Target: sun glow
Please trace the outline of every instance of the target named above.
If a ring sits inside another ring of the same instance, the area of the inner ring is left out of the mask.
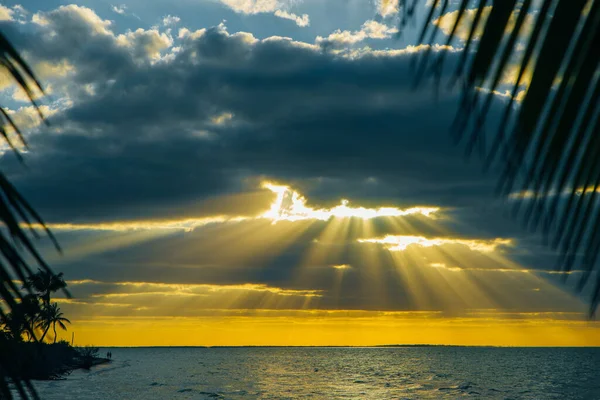
[[[329,209],[315,209],[307,206],[305,198],[288,186],[274,184],[270,182],[265,182],[261,185],[277,195],[276,200],[272,203],[271,208],[261,216],[270,219],[275,222],[283,220],[291,221],[310,220],[317,220],[326,221],[332,218],[359,218],[366,220],[381,217],[397,217],[418,214],[431,218],[441,209],[437,207],[414,207],[406,209],[402,209],[391,207],[370,208],[360,207],[351,207],[348,200],[342,199],[339,205]]]

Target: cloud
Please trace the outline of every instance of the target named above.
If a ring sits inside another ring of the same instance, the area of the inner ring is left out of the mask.
[[[177,16],[168,15],[164,17],[163,16],[162,22],[163,26],[168,26],[175,25],[180,22],[180,18]]]
[[[16,110],[12,110],[8,109],[7,112],[11,117],[17,126],[25,131],[30,130],[38,126],[42,123],[38,110],[36,110],[34,106],[23,106]],[[43,105],[39,107],[41,112],[46,118],[52,116],[57,110],[52,109],[47,106]]]
[[[69,231],[77,231],[81,230],[92,231],[104,231],[119,232],[123,231],[174,230],[191,231],[199,227],[211,224],[230,222],[234,222],[247,219],[247,217],[216,216],[193,219],[169,220],[131,221],[121,221],[101,223],[52,223],[47,225],[48,228],[58,231],[64,230]],[[43,227],[35,225],[35,228],[40,229]]]
[[[340,271],[351,269],[352,267],[351,265],[345,264],[340,264],[336,265],[332,265],[331,267],[337,270],[342,270]]]
[[[28,18],[29,12],[22,6],[18,4],[8,7],[0,4],[0,23],[5,22],[16,22],[20,24],[25,24],[28,22]]]
[[[507,67],[502,78],[501,83],[511,85],[517,84],[517,79],[520,71],[521,65],[516,63],[508,66]],[[525,70],[521,78],[520,83],[523,86],[528,87],[531,82],[532,75],[533,71],[531,66],[528,66]]]
[[[513,241],[509,239],[504,239],[498,238],[491,240],[465,239],[449,238],[428,238],[420,236],[389,235],[383,238],[365,239],[358,239],[362,243],[376,243],[381,244],[391,251],[396,252],[405,251],[409,246],[426,247],[453,245],[465,246],[471,250],[486,253],[490,253],[494,252],[500,247],[513,246]]]
[[[235,11],[247,14],[255,14],[260,13],[273,12],[279,8],[280,4],[279,0],[221,0],[222,4],[223,3]]]
[[[110,27],[111,21],[101,19],[94,11],[88,8],[72,4],[65,6],[61,6],[57,9],[47,13],[39,12],[34,14],[32,18],[32,22],[38,25],[46,27],[52,35],[64,35],[66,30],[71,29],[75,30],[70,33],[71,37],[78,33],[96,35],[111,35]]]
[[[472,25],[475,19],[477,9],[466,9],[455,32],[455,36],[461,40],[466,41],[469,37]],[[460,11],[456,10],[447,13],[434,20],[433,24],[439,27],[444,34],[449,35],[456,23]],[[474,39],[477,40],[481,38],[486,21],[490,14],[492,6],[486,6],[483,10],[479,24],[474,33]],[[523,39],[529,36],[534,25],[534,13],[529,13],[526,17],[520,33],[520,38]],[[518,12],[512,12],[506,28],[506,33],[512,33],[518,16]]]
[[[52,230],[78,231],[82,230],[93,231],[111,231],[115,232],[134,231],[168,231],[173,230],[190,231],[208,225],[254,220],[266,220],[274,224],[284,221],[328,221],[334,219],[350,219],[373,220],[392,217],[419,216],[433,220],[437,218],[437,213],[441,210],[436,207],[414,207],[407,209],[400,209],[393,207],[387,207],[371,208],[350,206],[347,200],[342,199],[339,205],[328,209],[315,209],[306,205],[307,200],[298,193],[286,186],[278,186],[265,182],[261,185],[276,195],[270,205],[265,204],[264,209],[259,213],[253,214],[247,209],[238,215],[218,215],[202,218],[190,218],[163,220],[150,220],[118,221],[94,223],[50,223],[46,226]],[[30,108],[19,110],[19,114],[15,113],[15,120],[25,125],[27,121],[23,119],[24,110],[32,114],[34,110]],[[37,229],[42,229],[42,226],[36,224],[31,226]]]
[[[280,18],[287,19],[294,21],[299,27],[306,27],[310,25],[310,20],[308,14],[302,14],[301,16],[282,10],[275,10],[274,15]]]
[[[398,219],[413,228],[376,230],[369,238],[402,235],[440,237],[427,226],[439,209],[446,210],[473,204],[487,204],[491,183],[463,161],[457,149],[451,146],[446,132],[453,117],[458,93],[443,92],[436,103],[430,88],[411,89],[410,56],[429,48],[424,46],[401,49],[331,53],[317,45],[279,37],[259,39],[246,32],[230,33],[224,25],[192,31],[183,26],[175,39],[159,28],[119,33],[105,21],[85,13],[61,8],[40,15],[47,23],[15,36],[37,63],[64,67],[51,78],[54,96],[67,98],[73,103],[53,114],[50,128],[29,138],[31,150],[26,156],[27,172],[9,156],[1,159],[2,168],[49,223],[63,235],[117,235],[101,248],[85,247],[94,255],[162,237],[197,234],[214,229],[260,229],[285,235],[289,230],[318,229],[350,212],[352,224],[385,226],[384,218]],[[274,219],[251,219],[268,211],[277,195],[259,186],[264,181],[281,182],[306,199],[290,215],[296,222],[282,220],[268,230]],[[317,236],[319,245],[303,241],[267,268],[270,279],[240,274],[247,281],[277,285],[292,272],[279,266],[298,263],[295,252],[310,246],[325,246],[326,240]],[[326,271],[339,273],[330,265],[353,265],[342,274],[358,274],[348,282],[358,285],[360,259],[322,260]],[[357,242],[357,237],[338,246],[387,249],[382,244]],[[230,265],[246,266],[244,259],[234,251],[221,262]],[[87,260],[84,249],[60,262],[66,263]],[[436,47],[432,51],[449,51],[448,63],[458,58],[455,49]],[[489,220],[470,218],[486,232],[491,228]],[[165,260],[165,263],[184,264],[192,260]],[[212,258],[199,263],[203,265],[219,264]],[[454,214],[460,222],[466,215]]]
[[[14,12],[13,10],[3,5],[0,5],[0,21],[12,21]]]
[[[111,8],[112,11],[118,14],[123,15],[126,13],[127,7],[126,5],[122,4],[120,5],[112,5]]]
[[[160,58],[162,51],[172,46],[173,42],[172,38],[166,33],[162,33],[155,29],[145,30],[140,28],[135,31],[129,31],[124,34],[117,35],[116,43],[121,46],[131,49],[136,59],[145,60],[155,60]]]
[[[310,25],[310,17],[306,14],[298,15],[285,10],[293,3],[288,0],[219,0],[224,4],[236,12],[247,14],[274,13],[272,14],[277,17],[294,21],[299,27],[306,27]]]
[[[454,35],[465,42],[468,38],[477,12],[477,9],[469,9],[465,10],[460,23]],[[451,32],[455,24],[458,17],[459,11],[455,11],[449,12],[439,17],[433,21],[433,24],[440,28],[440,29],[444,34],[449,35]],[[483,33],[483,28],[493,6],[486,6],[483,10],[480,22],[478,28],[475,32],[474,36],[476,39],[480,38]]]
[[[27,156],[30,168],[27,174],[7,159],[1,162],[27,195],[52,223],[78,223],[125,217],[135,210],[136,219],[161,218],[171,205],[197,203],[225,194],[255,191],[264,177],[291,184],[313,200],[315,209],[332,209],[341,197],[367,208],[390,207],[405,209],[456,199],[457,192],[449,191],[445,200],[438,190],[441,185],[451,189],[454,182],[472,179],[473,188],[481,184],[458,156],[451,166],[447,160],[456,151],[444,143],[446,125],[453,115],[455,94],[449,93],[434,103],[429,89],[412,92],[409,65],[411,55],[428,47],[384,51],[364,49],[352,54],[323,52],[319,46],[276,36],[259,40],[247,32],[229,33],[224,25],[192,32],[183,26],[177,39],[157,28],[115,33],[111,24],[84,7],[68,6],[37,15],[36,31],[17,31],[13,35],[36,64],[53,71],[53,96],[68,98],[71,105],[55,115],[48,133],[31,138],[32,152]],[[367,23],[362,30],[377,38],[390,33],[382,25]],[[181,215],[182,219],[209,217],[197,206],[194,215]],[[429,154],[426,167],[415,169],[422,162],[424,153]],[[440,167],[445,171],[444,184],[437,178]],[[423,117],[432,113],[440,116],[435,120]],[[117,171],[128,171],[126,177]],[[462,195],[471,197],[463,188]]]
[[[211,284],[171,284],[139,281],[131,282],[111,282],[90,280],[68,281],[68,286],[74,294],[74,299],[56,299],[65,311],[77,317],[91,313],[98,315],[141,315],[152,316],[177,314],[183,316],[201,315],[217,310],[261,309],[265,310],[288,309],[300,309],[322,296],[322,290],[308,290],[288,289],[262,284],[215,285]],[[181,313],[173,310],[178,308],[187,310]]]
[[[260,216],[271,219],[275,221],[282,221],[321,220],[326,221],[332,218],[359,218],[365,220],[383,217],[398,217],[410,215],[422,215],[429,218],[435,218],[435,214],[440,211],[440,207],[412,207],[408,209],[399,209],[395,207],[382,207],[376,208],[354,207],[350,205],[348,200],[342,199],[339,205],[328,209],[315,209],[306,205],[307,201],[302,195],[287,186],[276,185],[265,181],[262,186],[277,194],[277,198],[273,203],[270,209]]]
[[[386,17],[392,16],[398,13],[399,11],[399,1],[397,0],[377,0],[377,4],[379,13],[381,16]]]
[[[321,292],[317,290],[296,290],[284,289],[261,284],[220,285],[198,284],[171,284],[148,282],[118,282],[110,284],[125,290],[117,293],[92,294],[91,297],[125,297],[135,295],[164,293],[170,295],[195,296],[205,296],[214,293],[249,292],[253,292],[275,294],[281,296],[319,297]],[[102,282],[88,281],[83,284],[102,284]],[[69,286],[74,286],[70,281]]]
[[[316,40],[317,43],[324,47],[342,47],[355,44],[363,41],[367,39],[386,39],[391,38],[393,34],[397,33],[398,29],[373,20],[369,20],[362,25],[361,29],[357,31],[337,30],[325,38],[318,36]]]

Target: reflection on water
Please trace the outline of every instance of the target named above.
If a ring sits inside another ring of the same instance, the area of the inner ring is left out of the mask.
[[[90,372],[75,371],[65,381],[41,382],[36,384],[43,399],[212,399],[216,398],[231,399],[367,398],[372,399],[472,398],[513,399],[600,399],[600,349],[512,348],[450,348],[419,347],[415,348],[124,348],[112,348],[114,363],[97,367]]]

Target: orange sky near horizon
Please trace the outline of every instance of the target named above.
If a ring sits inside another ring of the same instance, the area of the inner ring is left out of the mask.
[[[408,312],[405,316],[368,315],[380,313],[366,313],[362,316],[334,316],[326,319],[322,316],[312,316],[306,311],[306,315],[299,316],[209,317],[188,317],[122,318],[106,317],[75,321],[68,332],[61,332],[59,337],[69,341],[74,331],[75,345],[114,346],[136,347],[141,346],[367,346],[391,344],[414,344],[492,346],[600,346],[600,321],[562,320],[539,317],[496,318],[490,317],[458,318],[448,318]]]

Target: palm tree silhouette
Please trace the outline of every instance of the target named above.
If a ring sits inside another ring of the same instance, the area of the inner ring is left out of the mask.
[[[53,328],[54,336],[54,342],[55,344],[57,339],[56,328],[57,323],[61,329],[66,331],[67,329],[65,322],[71,324],[70,320],[64,317],[64,314],[60,310],[57,303],[49,304],[44,306],[41,312],[39,320],[38,325],[43,331],[40,340],[42,343],[51,326]]]
[[[29,340],[35,338],[35,328],[39,318],[40,312],[40,307],[37,296],[29,294],[24,296],[23,300],[14,307],[11,312],[6,314],[1,320],[13,340],[17,341],[21,341],[24,335]]]
[[[63,278],[63,273],[55,274],[51,271],[39,269],[36,273],[29,276],[22,287],[25,289],[34,289],[46,306],[50,306],[50,298],[52,293],[65,289],[67,285]]]

